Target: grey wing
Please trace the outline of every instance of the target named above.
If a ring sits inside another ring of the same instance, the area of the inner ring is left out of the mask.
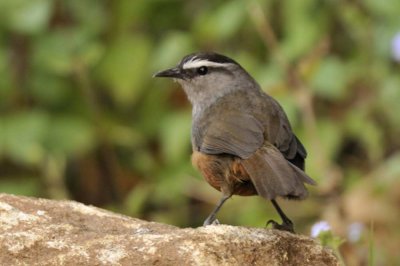
[[[292,132],[287,123],[285,127],[282,124],[278,131],[278,135],[272,140],[265,141],[263,147],[257,150],[252,156],[247,159],[242,161],[242,164],[246,170],[259,195],[267,199],[273,199],[280,196],[292,199],[304,199],[308,194],[304,183],[315,185],[316,183],[303,171],[304,167],[304,159],[306,155],[305,149]],[[274,144],[268,142],[273,140]],[[282,120],[283,124],[286,121]]]
[[[196,148],[200,151],[207,154],[221,154],[225,153],[237,156],[243,159],[249,158],[257,149],[261,147],[264,141],[263,128],[260,122],[252,116],[247,114],[238,113],[226,114],[226,113],[222,116],[216,115],[212,121],[208,123],[206,127],[202,130],[195,130],[194,135]]]
[[[274,144],[287,160],[301,169],[304,170],[304,161],[307,156],[307,152],[303,145],[300,141],[292,131],[290,124],[286,115],[280,105],[274,100],[271,98],[277,114],[274,122],[277,127],[274,134],[274,139],[269,141]]]
[[[284,129],[281,129],[286,131],[283,135],[282,133],[277,136],[277,147],[287,160],[293,159],[298,153],[304,160],[307,156],[307,153],[304,147],[300,141],[294,133],[289,129],[283,128]]]
[[[278,103],[270,97],[267,97],[269,103],[269,119],[266,128],[267,138],[262,148],[259,149],[249,158],[241,162],[249,175],[259,195],[267,199],[272,199],[281,196],[296,199],[304,199],[307,195],[307,191],[303,183],[312,184],[316,183],[303,171],[304,167],[304,160],[307,155],[305,148],[293,133],[288,120],[284,112]]]

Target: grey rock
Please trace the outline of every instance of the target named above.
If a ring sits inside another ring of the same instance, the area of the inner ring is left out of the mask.
[[[169,225],[145,221],[117,214],[91,206],[71,201],[59,201],[0,194],[0,265],[338,265],[338,261],[331,250],[325,248],[309,237],[263,228],[251,228],[223,225],[212,225],[204,227],[183,229]]]

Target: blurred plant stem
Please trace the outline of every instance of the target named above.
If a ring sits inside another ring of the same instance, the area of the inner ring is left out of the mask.
[[[114,150],[107,137],[107,130],[101,120],[104,116],[102,113],[101,108],[97,100],[95,92],[90,80],[87,66],[81,60],[76,60],[74,66],[75,66],[74,71],[76,79],[82,94],[88,105],[88,109],[95,125],[97,137],[101,144],[99,148],[100,157],[102,168],[102,172],[100,176],[105,184],[107,185],[107,189],[113,201],[119,203],[123,200],[114,181],[116,176],[120,175],[121,171],[117,157]]]
[[[66,160],[65,156],[59,155],[58,156],[54,155],[47,155],[44,161],[42,168],[45,186],[46,188],[46,193],[49,198],[58,199],[66,199],[70,198],[68,190],[66,189],[64,176],[66,164]]]
[[[24,92],[28,66],[27,56],[29,48],[30,42],[28,37],[17,34],[12,34],[11,36],[12,48],[10,49],[9,60],[10,61],[9,65],[12,78],[13,96],[10,103],[11,108],[17,108],[20,106],[24,106],[28,105],[29,101],[28,95]]]
[[[375,249],[374,240],[374,221],[371,221],[370,224],[368,236],[368,266],[374,266],[375,264],[374,251],[375,253],[374,247]]]
[[[247,5],[247,9],[249,14],[250,20],[251,18],[258,33],[263,41],[266,47],[269,48],[271,54],[273,58],[275,58],[279,66],[283,71],[287,73],[289,72],[288,68],[289,68],[287,60],[284,57],[280,50],[279,44],[273,29],[271,25],[267,19],[262,7],[256,0],[246,1]]]

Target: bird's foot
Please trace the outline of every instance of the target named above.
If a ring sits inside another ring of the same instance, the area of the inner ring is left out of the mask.
[[[210,217],[212,216],[209,217],[204,221],[203,226],[212,225],[218,225],[220,224],[219,220],[214,217]]]
[[[272,228],[284,231],[289,231],[287,232],[295,233],[294,230],[293,223],[290,221],[284,222],[281,224],[280,224],[273,220],[269,220],[266,225],[267,227],[270,224],[272,224]]]

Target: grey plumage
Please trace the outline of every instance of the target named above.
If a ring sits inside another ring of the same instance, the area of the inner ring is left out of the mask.
[[[227,94],[217,99],[214,104],[198,113],[193,114],[194,119],[192,131],[193,149],[208,154],[230,154],[244,159],[244,164],[259,195],[267,199],[273,199],[278,196],[303,199],[307,196],[307,191],[303,183],[314,184],[316,183],[300,169],[302,165],[294,165],[288,161],[299,155],[303,161],[307,157],[303,146],[294,135],[287,119],[277,102],[269,96],[261,92],[255,83],[251,91],[240,90]],[[241,103],[236,103],[239,98]]]
[[[230,58],[214,53],[196,53],[184,57],[177,67],[160,72],[154,75],[160,77],[171,77],[181,84],[184,90],[193,106],[192,143],[194,154],[193,162],[202,172],[208,182],[214,187],[222,191],[224,195],[220,203],[204,224],[215,219],[215,214],[226,199],[233,194],[250,195],[254,193],[272,201],[284,221],[284,225],[292,228],[291,222],[282,212],[274,199],[279,196],[291,199],[304,199],[307,195],[307,190],[304,184],[316,184],[304,171],[304,161],[307,155],[305,148],[293,132],[285,113],[277,101],[262,91],[259,85],[240,65]],[[242,189],[237,189],[242,185]]]

